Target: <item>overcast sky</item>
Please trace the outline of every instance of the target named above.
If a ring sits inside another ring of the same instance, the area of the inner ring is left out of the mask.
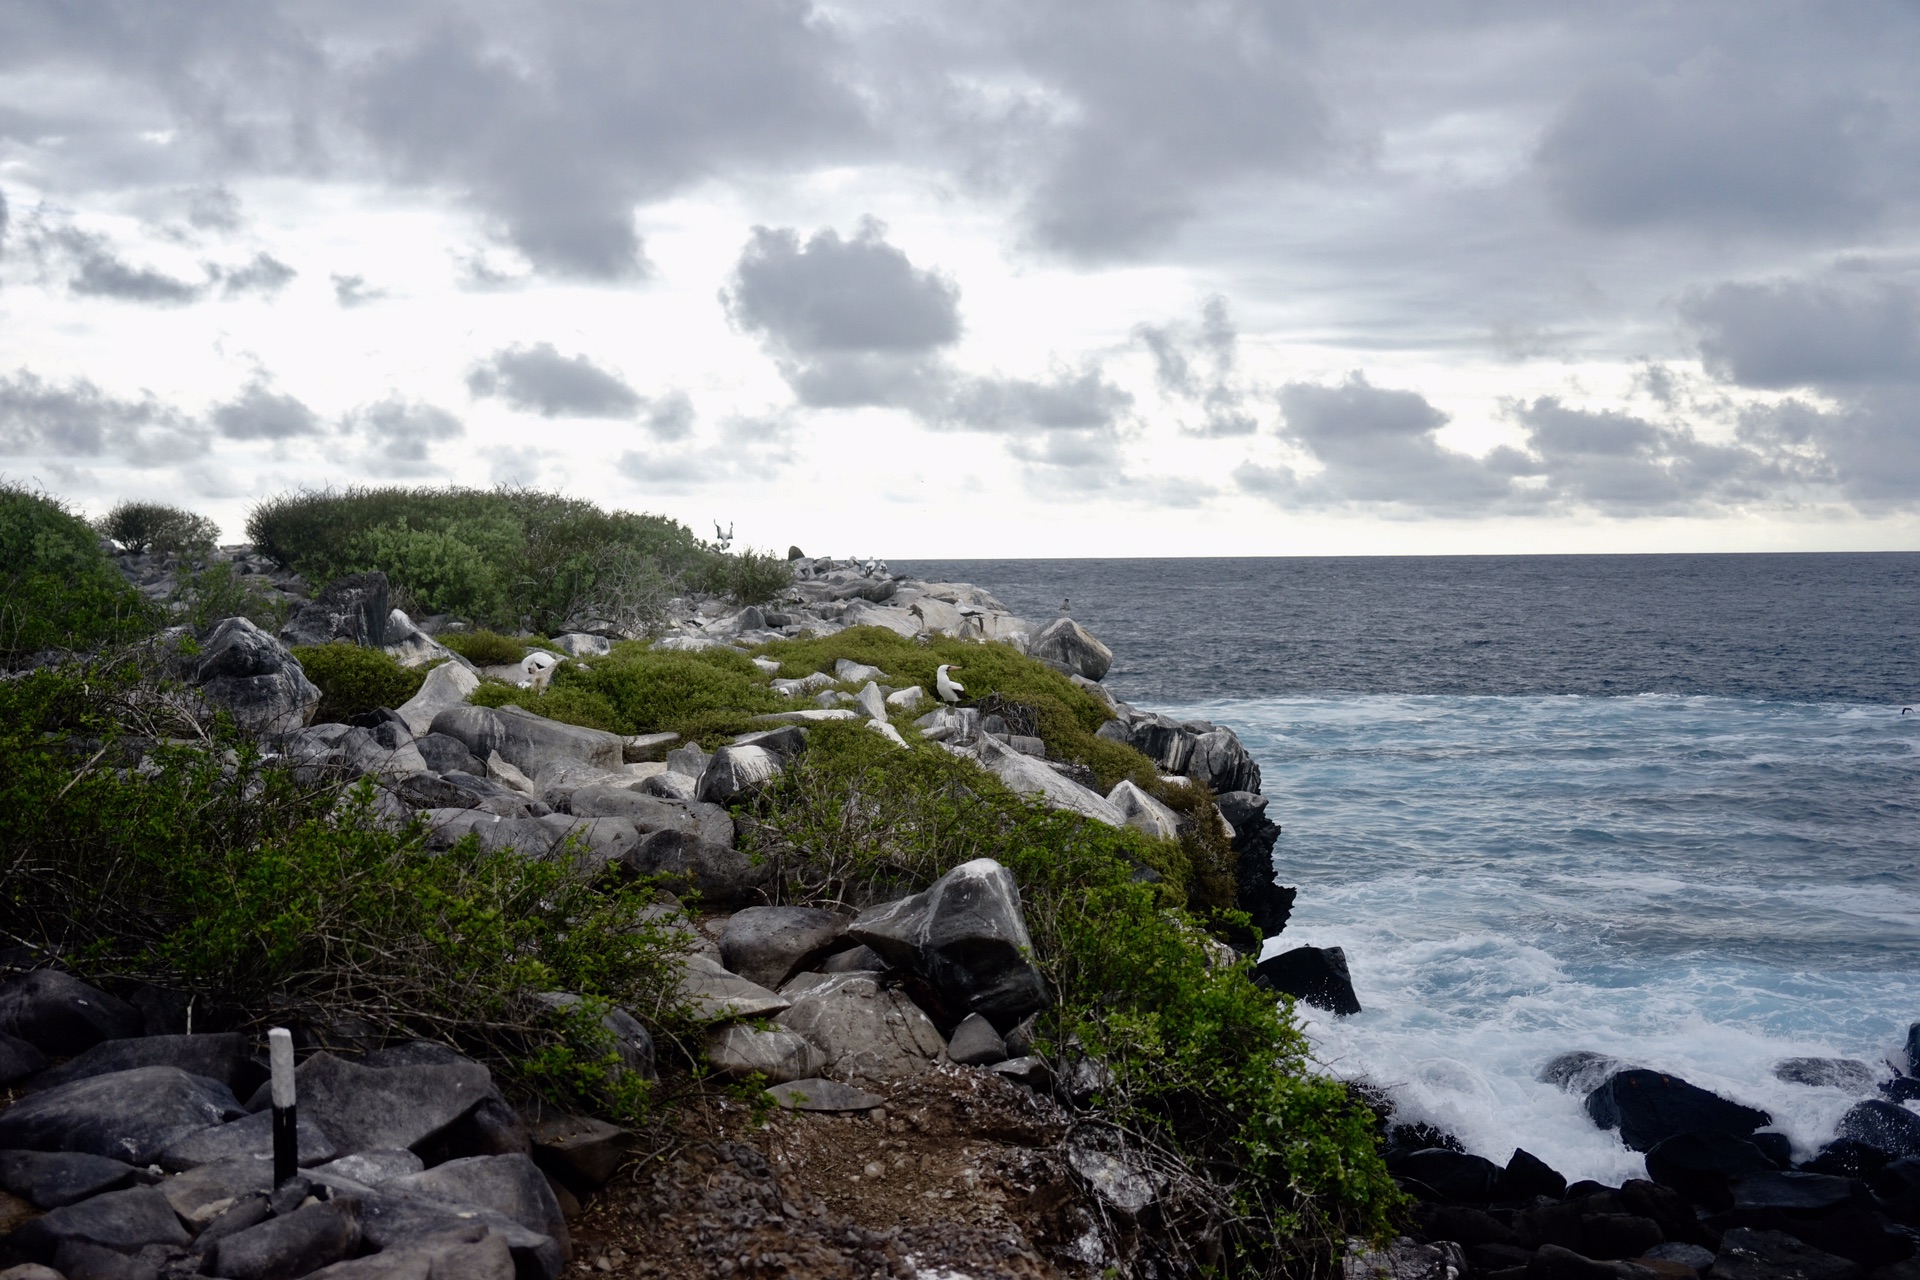
[[[214,514],[237,539],[252,501],[286,488],[357,484],[537,484],[810,553],[960,556],[1920,548],[1920,7],[1907,0],[1812,6],[1756,0],[1275,3],[717,0],[452,4],[410,0],[8,0],[0,6],[0,470],[97,512],[121,497],[157,498]]]

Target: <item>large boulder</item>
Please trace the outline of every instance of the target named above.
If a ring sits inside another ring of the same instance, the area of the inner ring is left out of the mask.
[[[1855,1059],[1810,1057],[1782,1059],[1773,1065],[1772,1074],[1781,1081],[1816,1087],[1836,1088],[1858,1096],[1867,1096],[1875,1093],[1884,1071],[1877,1071],[1868,1063]]]
[[[1052,1002],[1045,980],[1030,960],[1033,948],[1024,920],[1018,887],[1009,871],[994,859],[980,858],[954,868],[921,893],[865,911],[848,928],[848,936],[872,949],[891,965],[922,977],[948,1006],[955,1022],[968,1013],[979,1013],[1004,1032]]]
[[[87,1078],[26,1097],[0,1115],[0,1149],[78,1152],[123,1160],[136,1165],[152,1164],[176,1140],[246,1114],[238,1101],[223,1084],[167,1066],[151,1066]]]
[[[377,571],[346,576],[331,583],[299,608],[280,630],[280,639],[289,646],[325,644],[338,641],[380,649],[388,643],[388,626],[391,613],[389,581],[384,573]]]
[[[1877,1098],[1855,1104],[1840,1120],[1838,1136],[1877,1150],[1891,1158],[1920,1157],[1920,1116],[1902,1106]]]
[[[53,1209],[132,1185],[137,1174],[133,1166],[119,1160],[90,1154],[70,1152],[0,1151],[0,1189],[22,1198],[39,1209]]]
[[[1341,1017],[1363,1011],[1353,987],[1343,948],[1302,946],[1282,953],[1259,963],[1255,970],[1256,982]]]
[[[132,1253],[148,1245],[184,1246],[191,1241],[164,1195],[155,1187],[138,1187],[106,1193],[56,1209],[25,1224],[6,1238],[9,1248],[41,1263],[51,1260],[65,1241],[82,1241],[120,1252]]]
[[[1217,726],[1195,737],[1183,775],[1202,783],[1216,793],[1237,791],[1258,792],[1262,784],[1260,769],[1232,729]]]
[[[1099,681],[1109,672],[1113,659],[1112,651],[1071,618],[1062,617],[1049,624],[1030,640],[1027,647],[1028,655],[1065,674],[1082,676],[1090,680]]]
[[[831,975],[804,974],[781,992],[794,1003],[775,1020],[822,1050],[833,1075],[882,1080],[910,1076],[930,1069],[943,1054],[944,1042],[928,1016],[900,991],[886,988],[871,974],[851,973]]]
[[[729,1079],[743,1079],[751,1075],[760,1075],[769,1085],[818,1076],[828,1065],[826,1055],[799,1033],[783,1028],[761,1031],[742,1024],[734,1023],[714,1028],[708,1033],[705,1044],[707,1059],[716,1074]]]
[[[1586,1110],[1596,1126],[1604,1129],[1619,1128],[1623,1142],[1632,1150],[1646,1152],[1664,1140],[1682,1133],[1720,1133],[1745,1138],[1772,1120],[1766,1112],[1724,1099],[1674,1076],[1646,1069],[1632,1069],[1618,1072],[1586,1096]]]
[[[1251,924],[1268,939],[1285,930],[1298,890],[1278,883],[1272,854],[1281,828],[1267,817],[1268,797],[1253,791],[1228,790],[1217,795],[1218,809],[1235,833],[1231,845],[1235,853],[1236,908],[1248,914]]]
[[[728,745],[720,748],[709,760],[699,779],[695,793],[701,801],[725,806],[765,785],[782,771],[782,756],[767,748],[755,745]]]
[[[1121,779],[1108,794],[1106,798],[1123,816],[1126,825],[1133,827],[1154,839],[1177,840],[1184,824],[1180,815],[1127,779]]]
[[[76,1055],[105,1040],[140,1036],[143,1018],[134,1007],[64,972],[51,969],[37,969],[0,981],[0,1032],[20,1038],[43,1053],[56,1056]]]
[[[436,713],[428,729],[460,740],[474,756],[484,760],[494,753],[531,778],[554,760],[575,759],[611,772],[619,770],[624,762],[624,740],[618,735],[544,719],[516,706],[494,708],[455,706]]]
[[[570,1251],[566,1242],[528,1228],[508,1216],[486,1206],[450,1203],[410,1193],[391,1193],[384,1187],[377,1191],[346,1189],[360,1204],[363,1243],[377,1251],[370,1259],[352,1259],[315,1274],[386,1280],[393,1272],[348,1270],[393,1254],[408,1260],[426,1257],[434,1268],[444,1264],[431,1247],[454,1233],[480,1228],[505,1244],[511,1255],[513,1273],[522,1280],[560,1280]],[[464,1264],[472,1256],[463,1251],[444,1265]],[[451,1270],[439,1273],[468,1280],[468,1271]],[[398,1273],[412,1280],[423,1274],[418,1270]]]
[[[410,1239],[392,1242],[378,1253],[336,1263],[308,1274],[311,1280],[430,1280],[434,1277],[457,1277],[461,1280],[516,1280],[516,1264],[505,1236],[478,1222],[463,1222]]]
[[[4,1089],[45,1069],[48,1064],[47,1056],[32,1044],[15,1036],[0,1031],[0,1089]]]
[[[241,728],[264,734],[289,733],[305,725],[318,707],[322,695],[284,645],[246,618],[236,617],[217,621],[196,654],[184,661],[183,676],[211,706],[226,711]]]
[[[38,1091],[81,1079],[145,1066],[173,1066],[192,1074],[217,1080],[242,1096],[258,1085],[258,1069],[253,1065],[247,1037],[236,1032],[193,1035],[162,1035],[104,1041],[89,1048],[61,1066],[44,1073],[33,1082]]]
[[[299,1114],[314,1121],[334,1142],[340,1153],[415,1148],[454,1124],[485,1100],[496,1096],[488,1070],[480,1064],[468,1061],[383,1068],[364,1067],[323,1052],[310,1056],[295,1072]]]
[[[162,1168],[176,1172],[243,1157],[270,1161],[274,1150],[272,1111],[263,1110],[214,1127],[196,1130],[168,1144],[155,1160]],[[323,1164],[340,1154],[322,1128],[301,1109],[296,1111],[296,1162],[303,1166]]]
[[[568,1233],[556,1198],[544,1175],[527,1155],[505,1155],[460,1158],[389,1182],[383,1189],[456,1205],[471,1204],[496,1212],[529,1230],[566,1242]]]
[[[718,961],[704,955],[694,954],[684,958],[682,976],[678,985],[678,996],[692,1018],[707,1022],[761,1017],[782,1012],[791,1006],[788,999],[725,969]]]
[[[719,943],[722,961],[728,969],[767,988],[777,989],[798,971],[808,969],[831,954],[855,945],[847,936],[848,918],[826,910],[794,906],[759,906],[739,910],[728,920]]]
[[[431,733],[434,720],[442,711],[465,704],[480,682],[478,676],[464,665],[447,662],[429,671],[417,693],[396,710],[417,737],[426,737]],[[484,753],[474,758],[484,762]]]
[[[1864,1280],[1866,1272],[1855,1262],[1819,1250],[1783,1232],[1735,1228],[1725,1232],[1711,1270],[1714,1280]]]
[[[1662,1140],[1645,1153],[1649,1176],[1658,1184],[1669,1187],[1693,1203],[1718,1211],[1729,1209],[1733,1202],[1731,1187],[1733,1180],[1750,1175],[1775,1171],[1776,1165],[1752,1142],[1728,1133],[1685,1132]]]
[[[352,1256],[362,1242],[358,1204],[348,1198],[308,1204],[216,1240],[209,1254],[210,1273],[233,1280],[288,1280]]]
[[[977,742],[978,761],[1011,790],[1037,799],[1054,808],[1067,810],[1114,827],[1126,826],[1125,816],[1107,798],[1063,776],[1038,759],[1014,750],[989,736],[982,735]]]
[[[660,875],[673,892],[696,891],[706,905],[723,909],[753,901],[771,874],[770,866],[755,862],[747,853],[671,828],[646,835],[623,860],[637,875]]]

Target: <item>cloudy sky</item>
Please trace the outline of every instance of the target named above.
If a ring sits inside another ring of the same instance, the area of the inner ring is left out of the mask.
[[[1909,0],[1823,5],[1727,0],[1674,3],[1413,2],[598,0],[458,4],[413,0],[8,0],[0,6],[0,470],[97,512],[121,497],[160,498],[216,515],[235,538],[257,498],[290,487],[382,483],[547,486],[812,553],[941,556],[1920,548],[1920,9]]]

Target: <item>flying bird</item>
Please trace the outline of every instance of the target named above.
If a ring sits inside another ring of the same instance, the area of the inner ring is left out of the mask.
[[[936,689],[941,700],[950,704],[958,703],[966,691],[964,686],[950,678],[949,671],[959,669],[951,664],[943,664],[938,667],[936,675]]]

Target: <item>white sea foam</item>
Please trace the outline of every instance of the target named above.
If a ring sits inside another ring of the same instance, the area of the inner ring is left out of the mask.
[[[1615,1181],[1644,1173],[1643,1159],[1587,1119],[1581,1097],[1537,1078],[1547,1059],[1582,1048],[1662,1070],[1768,1111],[1802,1156],[1826,1141],[1854,1096],[1776,1080],[1773,1063],[1796,1056],[1897,1060],[1908,1022],[1920,1016],[1920,823],[1915,823],[1920,725],[1879,708],[1655,695],[1619,698],[1366,696],[1222,702],[1170,710],[1235,725],[1260,760],[1283,834],[1276,858],[1283,881],[1301,887],[1292,925],[1269,949],[1308,944],[1345,947],[1364,1012],[1346,1020],[1301,1008],[1316,1054],[1331,1072],[1385,1085],[1405,1118],[1438,1124],[1495,1161],[1521,1145],[1569,1175]]]

